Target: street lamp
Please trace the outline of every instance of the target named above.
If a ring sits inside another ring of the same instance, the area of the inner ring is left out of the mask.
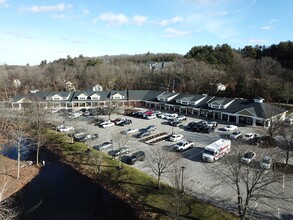
[[[184,174],[185,167],[183,165],[181,168],[181,192],[184,193],[184,183],[183,182],[184,178],[183,174]]]

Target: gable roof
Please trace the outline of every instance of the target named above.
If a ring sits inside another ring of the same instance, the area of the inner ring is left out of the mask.
[[[163,91],[159,91],[145,90],[128,90],[128,94],[129,100],[134,100],[149,101],[153,101],[158,96],[163,93]]]
[[[229,103],[235,99],[233,98],[218,97],[214,97],[211,101],[209,101],[210,104],[215,102],[219,104],[220,105],[225,105]]]
[[[225,109],[221,110],[224,112],[233,113],[239,114],[245,116],[252,116],[248,114],[253,114],[255,117],[269,119],[267,118],[272,118],[271,117],[285,112],[285,110],[267,103],[262,102],[260,103],[252,101],[254,100],[240,99],[235,99],[234,102]]]

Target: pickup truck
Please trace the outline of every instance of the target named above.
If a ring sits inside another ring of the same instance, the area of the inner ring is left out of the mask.
[[[179,142],[174,145],[173,148],[174,151],[181,152],[190,148],[194,146],[194,143],[193,142],[189,142],[185,140],[183,140]]]

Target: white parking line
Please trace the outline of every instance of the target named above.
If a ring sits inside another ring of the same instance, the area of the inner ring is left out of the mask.
[[[253,216],[253,215],[258,205],[258,202],[256,202],[255,206],[250,215],[252,218]]]
[[[224,210],[225,209],[239,196],[237,194],[235,197],[231,199],[229,203],[224,206]]]
[[[205,185],[207,184],[205,183],[203,183],[203,184],[194,189],[194,190],[198,190],[199,189]]]
[[[215,192],[215,193],[211,195],[211,197],[216,195],[216,194],[222,190],[222,188],[221,188],[219,189]]]

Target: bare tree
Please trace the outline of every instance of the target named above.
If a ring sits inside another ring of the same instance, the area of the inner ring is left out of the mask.
[[[248,147],[240,144],[238,144],[232,148],[230,154],[225,157],[214,166],[207,166],[207,168],[211,174],[215,177],[216,184],[226,186],[233,189],[236,194],[237,200],[236,204],[237,206],[237,211],[240,219],[246,219],[248,215],[248,212],[251,208],[252,204],[259,203],[273,208],[273,201],[278,202],[282,204],[291,200],[283,192],[278,190],[283,178],[283,174],[272,170],[267,170],[260,167],[259,163],[253,162],[246,164],[241,161],[241,158],[248,149]],[[274,157],[272,149],[268,149],[264,152],[259,149],[253,149],[256,155],[263,155],[259,157],[267,155]]]
[[[167,151],[162,148],[156,147],[151,149],[151,153],[147,159],[146,162],[147,162],[147,166],[151,168],[152,172],[157,176],[157,186],[160,190],[161,186],[161,179],[162,175],[170,170],[171,165],[175,163],[177,160],[178,159],[175,153],[173,152]]]
[[[275,120],[275,121],[271,119],[269,127],[267,129],[266,133],[267,137],[263,140],[262,146],[263,145],[266,147],[274,147],[275,144],[276,146],[275,140],[276,136],[280,134],[282,125],[282,122],[279,120]]]
[[[283,141],[282,147],[284,147],[285,151],[285,164],[288,165],[289,159],[291,157],[293,149],[293,127],[291,126],[287,126],[283,125],[281,128],[281,132],[280,133],[282,137]]]
[[[41,107],[40,107],[38,103],[34,103],[29,109],[28,114],[31,118],[31,122],[30,124],[32,128],[33,138],[35,139],[36,143],[36,163],[38,167],[39,165],[39,157],[40,149],[46,142],[45,129],[46,131],[46,124],[45,120],[46,114],[45,110]]]
[[[118,149],[119,150],[120,150],[124,147],[126,147],[130,139],[130,135],[126,135],[116,132],[117,133],[112,133],[112,139],[113,143],[112,143],[114,147],[116,145]],[[121,160],[122,154],[120,154],[118,155],[119,163],[118,168],[120,169],[122,168],[122,164]],[[114,155],[113,158],[114,160]]]
[[[89,154],[92,159],[92,164],[94,167],[94,174],[95,176],[93,177],[99,179],[101,175],[102,170],[103,156],[101,152],[91,151],[91,153]]]
[[[171,172],[170,179],[172,186],[173,187],[167,188],[165,195],[165,201],[164,203],[167,211],[167,215],[172,219],[175,220],[179,220],[186,210],[185,211],[187,199],[184,194],[184,191],[187,186],[187,181],[189,173],[187,169],[186,165],[178,164],[173,163],[174,166]]]
[[[21,152],[21,148],[23,144],[23,141],[27,138],[25,137],[28,123],[28,118],[24,111],[18,111],[13,117],[12,123],[11,125],[12,129],[9,135],[9,138],[12,143],[12,144],[16,144],[17,150],[17,179],[19,179],[20,175],[20,166]]]
[[[4,166],[2,166],[2,171],[1,176],[4,177],[0,179],[0,219],[3,220],[11,220],[16,218],[18,214],[17,210],[11,206],[11,199],[9,198],[5,198],[5,196],[4,196],[8,189],[10,182],[8,177],[6,173],[6,170]]]

